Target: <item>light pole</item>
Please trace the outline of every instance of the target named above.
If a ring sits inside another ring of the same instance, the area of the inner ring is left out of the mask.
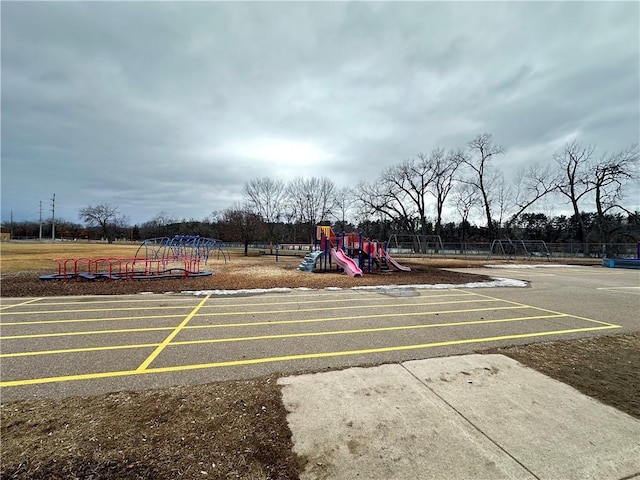
[[[54,192],[51,200],[52,212],[52,241],[55,241],[55,193]]]
[[[39,241],[42,241],[43,226],[42,221],[42,201],[40,201],[39,204]]]

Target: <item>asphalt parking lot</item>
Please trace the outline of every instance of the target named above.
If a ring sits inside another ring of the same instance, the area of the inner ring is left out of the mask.
[[[479,273],[530,281],[529,287],[365,290],[300,290],[240,296],[183,294],[87,297],[3,298],[1,308],[0,360],[1,364],[0,392],[3,402],[37,396],[62,396],[246,378],[272,373],[286,374],[359,365],[368,365],[466,353],[492,347],[640,330],[640,271],[598,267],[512,268],[478,269]]]

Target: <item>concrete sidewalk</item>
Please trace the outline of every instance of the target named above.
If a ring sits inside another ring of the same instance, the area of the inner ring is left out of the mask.
[[[370,368],[351,368],[346,370],[280,378],[285,406],[289,412],[288,421],[293,434],[294,451],[309,460],[301,479],[507,479],[599,479],[640,479],[640,421],[502,355],[467,355],[407,362]]]

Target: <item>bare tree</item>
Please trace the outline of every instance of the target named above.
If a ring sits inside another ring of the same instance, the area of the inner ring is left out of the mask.
[[[506,180],[502,172],[498,172],[492,171],[489,176],[489,182],[491,186],[490,193],[490,200],[492,207],[492,213],[494,225],[494,232],[497,227],[498,233],[500,233],[502,227],[504,218],[508,213],[511,208],[511,203],[514,196],[512,187]]]
[[[414,220],[415,213],[411,206],[404,202],[404,196],[397,191],[389,189],[387,184],[384,184],[379,180],[371,182],[362,182],[357,185],[355,192],[357,200],[358,212],[358,217],[363,220],[372,216],[379,216],[381,220],[388,219],[400,229],[414,233],[416,228]]]
[[[574,141],[565,146],[563,151],[559,152],[554,155],[554,159],[557,167],[557,176],[555,182],[557,191],[568,199],[572,206],[574,221],[579,225],[580,231],[580,237],[583,243],[584,249],[584,254],[588,255],[588,236],[586,226],[580,212],[580,202],[595,189],[595,185],[591,180],[591,176],[595,168],[593,157],[595,148],[592,146],[583,146]]]
[[[471,176],[462,180],[478,189],[486,219],[488,231],[491,238],[495,238],[495,229],[492,216],[492,208],[491,189],[492,185],[489,179],[490,168],[489,167],[491,159],[506,152],[506,149],[502,146],[493,144],[492,135],[485,133],[478,135],[468,143],[469,151],[462,156],[461,162],[471,170]]]
[[[455,175],[461,163],[463,156],[461,151],[453,151],[445,153],[444,149],[436,149],[432,151],[427,163],[432,173],[430,176],[431,180],[426,188],[433,196],[436,201],[436,211],[435,234],[441,235],[442,215],[445,202],[454,185]]]
[[[79,218],[90,226],[98,226],[101,228],[103,237],[107,238],[108,243],[112,243],[115,237],[115,231],[118,226],[123,226],[127,219],[123,216],[118,215],[118,207],[108,204],[101,204],[94,206],[87,206],[80,209],[79,214]]]
[[[365,211],[372,213],[376,212],[386,215],[401,228],[413,233],[428,234],[427,212],[429,188],[434,179],[435,173],[429,158],[423,154],[418,154],[416,159],[409,159],[388,168],[384,171],[377,181],[372,184],[361,183],[358,188],[358,198]]]
[[[468,222],[468,219],[472,210],[481,206],[479,191],[471,185],[467,183],[459,182],[453,192],[455,207],[461,217],[461,222]]]
[[[272,253],[273,242],[277,242],[276,233],[276,228],[278,223],[282,219],[285,206],[285,184],[280,180],[275,180],[268,177],[256,178],[244,184],[243,191],[244,198],[248,206],[256,213],[260,215],[265,223],[266,231],[271,253]]]
[[[152,231],[156,237],[165,236],[168,234],[167,227],[172,224],[177,222],[177,220],[165,211],[161,211],[150,220],[150,221],[143,224],[144,228]]]
[[[601,241],[605,244],[609,244],[612,231],[612,227],[607,219],[607,213],[616,208],[631,214],[631,212],[618,203],[623,199],[623,188],[626,183],[638,179],[638,164],[639,160],[638,145],[634,144],[628,148],[602,157],[595,168],[592,180],[594,187],[595,201],[598,227],[600,231]]]
[[[429,158],[423,154],[419,154],[416,159],[408,160],[388,169],[383,176],[384,180],[391,188],[395,188],[413,207],[418,217],[420,224],[420,233],[425,236],[428,232],[427,209],[427,196],[430,187],[434,179],[435,173],[433,169]]]
[[[460,223],[461,238],[460,253],[464,253],[463,245],[469,234],[470,225],[469,222],[469,216],[473,210],[480,206],[480,193],[477,188],[467,183],[458,182],[453,189],[452,193],[453,197],[453,201],[457,211],[460,215],[462,221]]]
[[[334,183],[326,177],[314,177],[307,179],[298,176],[287,184],[286,191],[290,216],[301,223],[306,225],[308,234],[311,242],[313,239],[314,226],[321,221],[327,220],[334,210],[336,203],[336,189]]]
[[[235,204],[235,205],[225,210],[222,215],[222,230],[226,241],[241,241],[244,246],[244,255],[248,256],[248,248],[249,244],[259,239],[264,232],[264,223],[261,216],[252,211],[248,205]]]
[[[337,191],[336,194],[335,208],[333,212],[333,216],[336,220],[336,224],[339,224],[341,230],[345,229],[348,222],[349,213],[352,210],[355,199],[354,191],[348,187],[344,187]]]
[[[512,204],[516,209],[507,222],[507,227],[510,227],[522,213],[543,197],[555,191],[557,187],[553,170],[550,166],[541,167],[539,164],[520,169],[516,181]]]

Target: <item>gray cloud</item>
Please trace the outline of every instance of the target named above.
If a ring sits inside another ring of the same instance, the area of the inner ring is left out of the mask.
[[[504,166],[506,174],[526,163],[549,160],[562,141],[572,137],[605,150],[618,150],[638,141],[640,126],[639,7],[637,3],[577,2],[479,2],[369,3],[211,2],[2,2],[2,219],[37,219],[39,200],[46,204],[55,191],[58,215],[75,222],[79,208],[91,204],[111,202],[134,222],[146,221],[162,210],[177,218],[202,218],[239,200],[243,183],[258,176],[327,176],[341,186],[375,178],[386,166],[436,147],[459,148],[475,135],[487,131],[510,150]]]

